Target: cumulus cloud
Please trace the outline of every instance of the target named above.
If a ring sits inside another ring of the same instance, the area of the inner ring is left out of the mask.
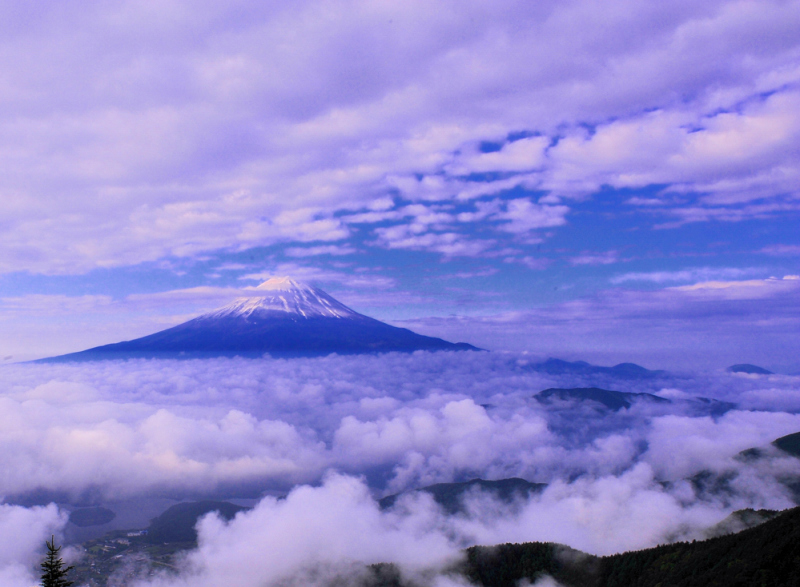
[[[152,585],[217,585],[228,582],[235,576],[238,586],[257,586],[288,580],[322,585],[337,575],[356,576],[364,573],[363,565],[384,562],[398,562],[408,573],[457,559],[457,547],[436,524],[439,520],[435,511],[421,512],[417,515],[404,517],[382,514],[364,484],[353,478],[332,476],[320,488],[302,487],[294,490],[282,502],[270,497],[261,501],[253,511],[241,514],[227,524],[212,515],[205,518],[199,525],[199,547],[185,560],[186,575],[176,579],[167,577],[146,583]]]
[[[242,587],[284,582],[325,585],[342,578],[354,579],[365,574],[365,565],[381,562],[395,563],[406,577],[421,579],[423,584],[460,584],[458,578],[445,573],[459,559],[459,548],[469,544],[493,544],[505,542],[551,541],[566,544],[596,554],[607,554],[649,546],[665,539],[686,539],[702,536],[702,530],[718,522],[723,511],[718,504],[706,502],[687,503],[658,484],[648,466],[640,464],[621,476],[556,483],[515,511],[478,492],[467,499],[468,516],[446,517],[424,493],[403,500],[395,509],[382,513],[362,482],[350,477],[330,476],[320,488],[303,487],[293,490],[283,502],[267,497],[251,511],[239,514],[227,524],[214,515],[207,516],[198,524],[199,544],[182,562],[178,573],[138,582],[139,586],[217,585],[234,577]]]

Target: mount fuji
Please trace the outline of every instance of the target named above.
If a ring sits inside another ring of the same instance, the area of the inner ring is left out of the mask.
[[[252,290],[253,296],[237,299],[228,305],[179,325],[138,339],[101,346],[79,352],[43,359],[38,362],[58,362],[137,358],[194,358],[228,356],[260,357],[265,354],[287,357],[390,352],[411,352],[417,350],[480,350],[466,343],[451,343],[441,339],[417,334],[407,329],[395,327],[356,312],[318,288],[282,276],[268,280]]]

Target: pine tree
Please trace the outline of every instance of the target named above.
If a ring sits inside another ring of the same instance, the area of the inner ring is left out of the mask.
[[[40,563],[43,573],[41,577],[42,583],[42,587],[68,587],[74,584],[66,579],[67,573],[75,567],[70,566],[65,569],[63,561],[58,555],[62,547],[55,547],[54,535],[52,536],[50,541],[46,541],[47,553],[44,562]]]

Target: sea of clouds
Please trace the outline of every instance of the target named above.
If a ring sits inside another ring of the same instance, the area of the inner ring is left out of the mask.
[[[31,585],[46,537],[63,535],[71,505],[111,504],[140,499],[252,498],[256,507],[226,523],[211,515],[201,521],[199,547],[184,558],[178,574],[148,579],[143,585],[264,585],[276,582],[323,583],[332,576],[359,574],[364,563],[395,562],[409,575],[453,562],[464,545],[553,540],[597,555],[647,547],[669,540],[701,538],[706,529],[741,507],[784,509],[794,504],[783,480],[800,474],[800,461],[768,449],[759,461],[736,458],[743,449],[768,446],[775,438],[800,430],[800,376],[759,376],[719,372],[665,373],[642,379],[616,379],[607,374],[549,374],[538,368],[536,358],[524,354],[477,352],[422,353],[294,359],[135,360],[88,363],[7,365],[0,370],[0,492],[7,500],[0,508],[0,533],[10,545],[0,545],[0,576],[4,585]],[[427,494],[408,494],[392,510],[381,511],[376,498],[440,482],[476,479],[519,477],[549,485],[544,492],[524,502],[505,504],[479,493],[469,495],[463,515],[445,515]],[[589,403],[539,403],[533,394],[550,387],[592,387],[650,393],[672,400],[670,404],[642,402],[616,412]],[[701,473],[710,479],[727,479],[722,489],[689,480]]]

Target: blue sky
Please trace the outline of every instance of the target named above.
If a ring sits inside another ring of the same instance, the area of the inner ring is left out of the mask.
[[[355,309],[415,329],[484,346],[614,362],[635,357],[655,367],[693,362],[713,369],[734,362],[761,362],[786,371],[798,370],[800,229],[800,2],[536,2],[299,2],[288,4],[176,2],[80,3],[79,9],[3,3],[0,50],[0,168],[0,359],[11,361],[67,352],[153,332],[224,303],[270,275],[288,275],[316,283]]]

